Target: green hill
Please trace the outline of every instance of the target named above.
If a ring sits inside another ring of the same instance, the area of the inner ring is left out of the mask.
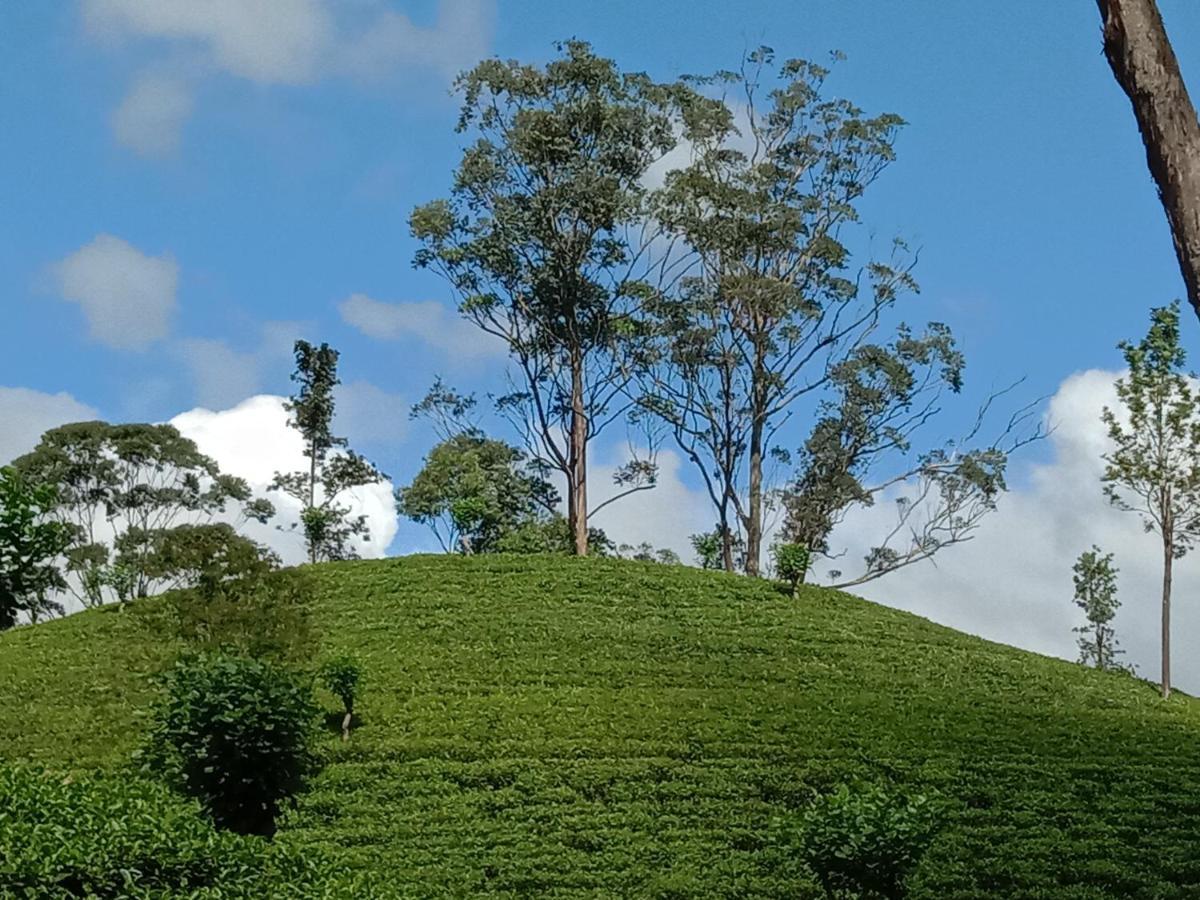
[[[325,652],[354,651],[370,679],[361,704],[363,724],[345,746],[329,735],[331,762],[285,823],[279,841],[323,845],[351,865],[386,874],[399,896],[708,897],[816,897],[811,879],[778,825],[820,791],[850,777],[882,778],[940,793],[951,801],[946,824],[910,885],[919,897],[1200,897],[1200,705],[1185,696],[1163,703],[1146,684],[986,642],[847,595],[811,587],[795,601],[765,583],[682,568],[614,561],[529,557],[414,558],[318,566],[316,615]],[[141,733],[137,715],[153,694],[148,678],[176,649],[146,625],[154,616],[105,608],[0,636],[0,757],[71,768],[116,765],[128,759]]]

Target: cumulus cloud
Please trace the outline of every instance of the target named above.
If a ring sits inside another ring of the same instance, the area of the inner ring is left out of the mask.
[[[416,25],[409,17],[376,0],[348,4],[325,0],[124,0],[82,0],[83,27],[90,36],[113,45],[135,40],[153,43],[166,49],[170,62],[185,61],[193,71],[221,73],[261,85],[302,85],[337,76],[379,80],[406,70],[427,69],[447,78],[486,55],[494,27],[495,0],[439,0],[435,21],[429,26]],[[167,134],[177,134],[190,109],[190,99],[178,84],[171,95],[159,87],[133,87],[116,116],[117,138],[141,153],[158,149]]]
[[[381,340],[417,339],[460,360],[467,359],[476,360],[504,357],[505,349],[501,342],[436,301],[424,301],[389,303],[376,300],[364,294],[356,293],[340,303],[338,308],[343,320],[366,336]]]
[[[98,416],[97,411],[64,392],[49,394],[27,388],[0,386],[0,422],[4,423],[0,431],[0,465],[4,465],[34,448],[46,430],[71,422],[95,420]]]
[[[148,74],[137,80],[112,115],[111,124],[117,141],[141,155],[149,157],[162,157],[172,155],[179,147],[182,128],[192,109],[192,98],[187,88],[177,80]]]
[[[169,255],[151,256],[118,237],[101,233],[93,240],[53,266],[52,273],[62,298],[79,305],[88,321],[90,337],[110,347],[120,349],[140,349],[167,336],[175,308],[178,282],[178,265]]]
[[[282,396],[260,395],[245,400],[232,408],[220,411],[196,409],[178,415],[169,421],[185,436],[195,441],[200,450],[215,459],[223,471],[245,478],[258,494],[269,497],[278,509],[273,524],[248,523],[242,528],[248,536],[273,548],[289,564],[304,562],[303,538],[296,532],[279,530],[275,525],[297,522],[301,506],[298,501],[283,494],[266,490],[277,471],[290,472],[308,467],[300,435],[287,424],[288,417]],[[355,489],[344,496],[354,515],[366,515],[370,531],[369,539],[356,541],[356,550],[365,558],[383,557],[397,530],[391,482],[385,482]]]

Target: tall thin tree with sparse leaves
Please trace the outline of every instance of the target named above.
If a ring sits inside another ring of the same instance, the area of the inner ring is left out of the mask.
[[[291,378],[300,387],[285,406],[291,415],[289,422],[304,438],[304,454],[309,462],[308,470],[276,474],[270,489],[282,491],[302,503],[300,522],[310,563],[355,557],[351,542],[356,537],[366,539],[370,534],[365,516],[352,516],[350,508],[339,502],[339,497],[353,488],[376,483],[386,478],[372,463],[348,448],[347,438],[335,436],[332,431],[335,403],[334,391],[339,382],[337,371],[339,353],[326,343],[316,346],[299,339],[294,346],[296,368]]]
[[[1178,302],[1151,310],[1151,326],[1145,338],[1138,343],[1122,342],[1120,346],[1130,372],[1115,383],[1123,417],[1106,406],[1101,414],[1114,448],[1105,456],[1104,493],[1118,509],[1140,513],[1146,530],[1160,535],[1163,558],[1161,601],[1161,692],[1165,699],[1171,692],[1170,644],[1171,600],[1173,562],[1187,552],[1200,534],[1200,400],[1185,369],[1186,354],[1180,343]]]
[[[1120,605],[1117,595],[1116,577],[1119,570],[1113,564],[1113,553],[1105,554],[1094,544],[1091,549],[1080,554],[1073,568],[1074,604],[1084,611],[1088,624],[1074,629],[1080,652],[1079,662],[1103,670],[1116,670],[1124,668],[1116,662],[1116,657],[1122,654],[1112,622]]]

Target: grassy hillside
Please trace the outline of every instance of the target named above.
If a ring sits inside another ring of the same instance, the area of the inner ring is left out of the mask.
[[[687,569],[604,560],[418,557],[318,567],[317,617],[326,651],[353,650],[363,660],[369,681],[362,701],[363,725],[344,747],[329,735],[330,764],[287,822],[279,840],[326,845],[352,865],[388,873],[398,896],[709,897],[816,897],[812,882],[778,824],[820,791],[850,776],[882,778],[937,791],[951,800],[949,818],[911,885],[920,897],[1200,897],[1200,706],[1186,697],[1164,703],[1144,684],[982,641],[846,595],[811,588],[794,601],[762,583]],[[138,741],[137,713],[151,694],[146,677],[175,651],[153,628],[153,600],[146,614],[101,610],[0,636],[0,757],[81,768],[123,762]]]

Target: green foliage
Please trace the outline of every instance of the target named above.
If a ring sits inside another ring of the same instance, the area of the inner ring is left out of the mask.
[[[398,513],[432,528],[444,550],[471,553],[495,552],[504,536],[528,523],[536,523],[551,515],[559,500],[557,493],[541,473],[526,464],[525,455],[519,450],[501,441],[488,439],[476,433],[466,432],[451,436],[434,447],[410,485],[396,490]]]
[[[353,715],[354,705],[363,682],[363,673],[361,664],[355,656],[344,654],[324,662],[320,670],[320,676],[323,686],[342,702],[346,715]]]
[[[262,660],[217,653],[183,656],[165,676],[165,697],[154,711],[146,756],[147,767],[188,795],[196,798],[218,826],[243,834],[272,835],[280,808],[298,793],[317,766],[312,746],[316,710],[309,687],[289,671]]]
[[[779,543],[774,546],[773,551],[776,574],[790,585],[795,593],[799,585],[803,583],[809,570],[811,557],[808,547],[802,544],[792,543]]]
[[[940,826],[940,819],[935,804],[923,794],[909,795],[874,785],[842,785],[818,798],[800,817],[799,850],[829,897],[866,898],[899,898],[905,896],[905,879],[915,868]]]
[[[667,548],[655,548],[650,542],[643,542],[637,545],[623,544],[617,546],[615,555],[621,558],[642,562],[650,562],[668,565],[680,565],[681,561],[677,553]]]
[[[372,463],[348,448],[347,440],[331,433],[335,407],[334,390],[340,382],[337,375],[339,353],[324,342],[318,347],[299,339],[294,345],[295,369],[291,377],[300,387],[285,405],[291,416],[288,423],[299,431],[304,441],[304,453],[310,464],[306,470],[289,473],[276,473],[270,489],[282,491],[303,504],[298,525],[303,534],[310,562],[356,558],[351,542],[356,538],[365,539],[369,534],[365,515],[355,516],[338,498],[352,488],[377,483],[386,477]]]
[[[610,559],[440,554],[304,568],[314,585],[312,615],[322,643],[313,660],[353,652],[368,675],[371,723],[346,744],[322,734],[329,762],[280,822],[275,843],[334,856],[347,872],[379,872],[387,890],[332,897],[675,897],[819,898],[823,891],[797,849],[795,823],[813,797],[855,780],[902,784],[947,800],[942,829],[907,882],[909,897],[1103,900],[1193,897],[1200,883],[1194,850],[1200,838],[1192,797],[1200,796],[1200,703],[1181,694],[1160,703],[1146,684],[971,637],[903,612],[808,584],[794,603],[770,583]],[[146,626],[148,617],[172,609],[168,597],[116,611],[96,610],[0,635],[0,754],[64,768],[119,764],[129,757],[149,698],[147,677],[178,649]]]
[[[711,570],[727,569],[729,571],[737,571],[744,567],[745,543],[741,535],[730,532],[726,533],[719,524],[711,531],[690,535],[690,541],[696,554],[696,560],[702,569]],[[728,559],[724,556],[727,549],[729,553]],[[728,540],[728,549],[726,545],[726,536]]]
[[[1099,547],[1094,546],[1091,550],[1081,553],[1072,570],[1075,590],[1074,603],[1085,612],[1088,624],[1073,630],[1079,634],[1078,643],[1081,663],[1094,665],[1098,669],[1121,670],[1125,667],[1117,662],[1116,657],[1124,653],[1119,647],[1112,622],[1121,603],[1117,597],[1116,576],[1119,570],[1113,565],[1113,554],[1102,554]]]
[[[1146,530],[1162,534],[1172,555],[1180,558],[1200,535],[1200,398],[1191,386],[1179,329],[1179,304],[1151,310],[1151,328],[1140,343],[1121,342],[1120,346],[1130,373],[1115,383],[1124,420],[1106,406],[1102,416],[1115,449],[1106,455],[1105,494],[1119,509],[1140,513]]]
[[[214,829],[194,803],[182,800],[160,785],[133,777],[129,773],[81,779],[24,767],[0,766],[0,897],[50,900],[82,897],[101,898],[217,900],[339,896],[329,865],[320,854],[292,849]]]
[[[582,41],[568,41],[544,68],[490,58],[459,77],[455,87],[464,100],[457,130],[472,133],[455,175],[451,196],[415,208],[410,219],[411,233],[421,246],[413,261],[442,275],[456,291],[462,315],[505,342],[525,383],[499,403],[546,467],[562,472],[568,484],[568,516],[578,551],[586,553],[586,509],[579,486],[586,471],[587,446],[624,408],[623,390],[632,377],[626,360],[636,333],[636,315],[650,289],[643,279],[642,246],[631,243],[647,220],[644,180],[650,168],[676,144],[670,113],[671,92],[641,74],[625,74]],[[641,459],[618,474],[633,489],[652,484],[655,471]]]
[[[29,483],[14,467],[0,467],[0,630],[13,627],[21,614],[35,620],[40,616],[62,610],[50,594],[66,586],[57,560],[70,544],[72,535],[67,525],[48,519],[57,502],[57,490],[53,485]]]
[[[246,481],[221,473],[217,465],[171,425],[113,424],[98,421],[69,424],[47,431],[33,451],[15,461],[14,466],[29,480],[55,486],[57,493],[52,515],[72,532],[73,540],[65,555],[69,586],[84,605],[96,606],[110,599],[126,600],[179,585],[179,572],[162,573],[159,548],[166,541],[178,542],[173,529],[197,525],[235,505],[244,517],[264,521],[275,512],[267,500],[253,498]],[[105,531],[112,533],[111,545],[100,538]]]

